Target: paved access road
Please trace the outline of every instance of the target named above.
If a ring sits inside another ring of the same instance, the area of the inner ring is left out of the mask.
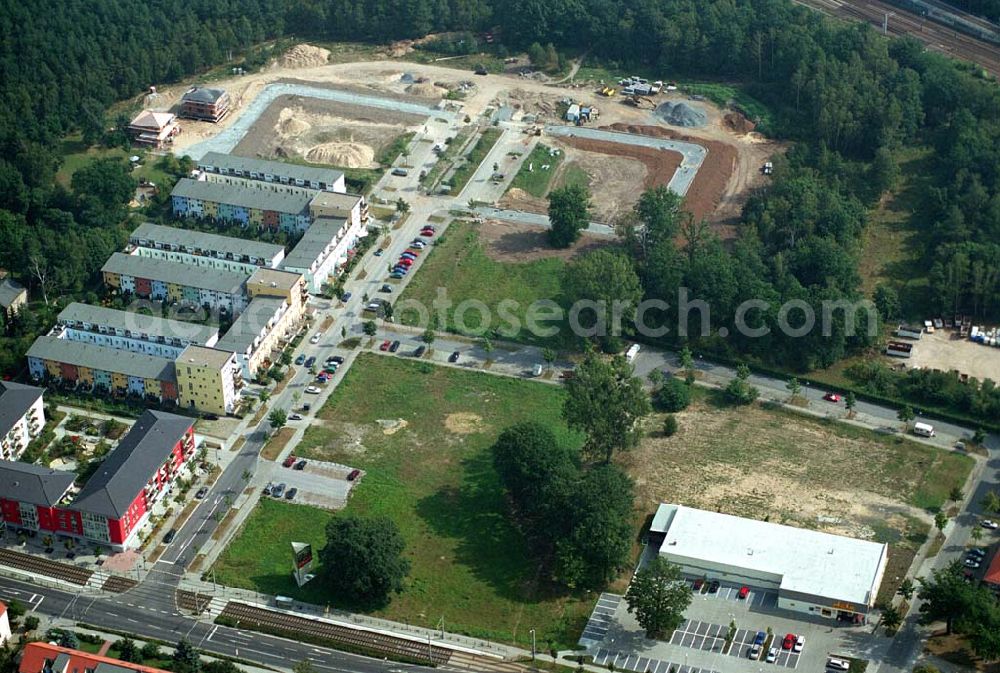
[[[296,662],[309,660],[317,670],[334,673],[387,673],[391,671],[431,671],[435,669],[373,659],[254,632],[250,632],[199,621],[176,613],[164,613],[143,604],[145,597],[136,596],[130,592],[111,598],[95,598],[0,577],[0,600],[18,599],[41,614],[116,631],[126,630],[140,637],[155,638],[173,644],[185,636],[196,646],[210,653],[241,658],[264,666],[286,669]]]
[[[561,125],[546,125],[545,132],[550,135],[573,137],[675,151],[683,156],[682,162],[668,183],[668,188],[681,196],[685,195],[692,183],[697,172],[709,152],[705,147],[693,143],[619,132]]]

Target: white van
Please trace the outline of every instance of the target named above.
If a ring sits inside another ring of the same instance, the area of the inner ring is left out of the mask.
[[[543,372],[543,366],[540,364],[535,364],[532,370],[532,376],[537,377],[541,376]]]
[[[640,350],[639,344],[632,344],[628,349],[625,354],[626,360],[630,362],[634,361]]]
[[[932,425],[920,422],[914,423],[913,432],[916,435],[929,438],[935,436],[935,432]]]

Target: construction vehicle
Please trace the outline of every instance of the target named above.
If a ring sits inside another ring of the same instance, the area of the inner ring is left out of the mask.
[[[616,95],[617,91],[614,87],[603,87],[599,93],[604,96],[609,97]]]
[[[633,94],[622,100],[624,103],[633,107],[640,108],[647,106],[651,109],[656,109],[656,104],[652,100],[646,97]]]

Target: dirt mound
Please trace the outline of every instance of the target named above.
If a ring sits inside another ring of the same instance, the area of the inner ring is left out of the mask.
[[[319,66],[327,64],[329,59],[330,51],[326,49],[309,45],[304,43],[296,45],[283,54],[278,60],[279,66],[286,68],[306,68]]]
[[[692,106],[684,102],[672,103],[674,102],[665,102],[655,109],[655,114],[671,125],[683,127],[703,127],[707,122],[707,115],[700,107]]]
[[[441,98],[446,92],[446,91],[429,82],[424,82],[422,83],[416,83],[412,84],[406,88],[406,93],[416,96],[428,98]]]
[[[309,131],[312,127],[308,122],[297,116],[295,111],[288,108],[283,108],[279,116],[279,120],[275,127],[275,131],[283,137],[298,136],[303,135]]]
[[[374,151],[369,145],[353,142],[339,142],[335,141],[317,145],[309,149],[304,155],[309,162],[330,164],[350,168],[356,168],[371,167],[374,163]]]
[[[738,112],[727,112],[724,117],[723,122],[726,128],[741,134],[749,133],[755,130],[755,123],[746,118],[744,115]]]

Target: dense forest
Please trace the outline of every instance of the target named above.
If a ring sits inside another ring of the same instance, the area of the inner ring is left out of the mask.
[[[55,183],[58,139],[77,130],[90,140],[99,140],[113,122],[105,112],[113,102],[140,94],[150,83],[170,82],[223,62],[239,63],[253,44],[287,35],[322,40],[386,41],[448,30],[493,31],[499,52],[522,50],[535,43],[551,43],[563,53],[583,53],[608,65],[686,77],[740,80],[747,92],[771,109],[770,132],[800,142],[777,167],[773,187],[753,196],[746,208],[741,236],[734,246],[724,246],[693,224],[687,227],[687,245],[656,260],[640,260],[648,293],[685,283],[719,305],[718,316],[750,295],[818,304],[824,299],[859,298],[858,256],[868,208],[898,179],[893,153],[907,144],[933,147],[933,184],[921,203],[925,267],[932,283],[927,310],[968,312],[986,320],[1000,317],[1000,88],[972,68],[959,66],[909,40],[885,40],[869,27],[836,23],[787,0],[401,0],[166,0],[154,4],[127,0],[43,0],[38,3],[3,3],[0,24],[6,38],[0,46],[0,264],[30,285],[34,298],[85,291],[109,252],[120,245],[127,230],[123,205],[127,176],[111,161],[78,173],[69,189]],[[725,347],[803,369],[828,364],[869,339],[847,336],[838,328],[830,338],[730,340]],[[883,319],[900,317],[893,287],[881,289]]]

